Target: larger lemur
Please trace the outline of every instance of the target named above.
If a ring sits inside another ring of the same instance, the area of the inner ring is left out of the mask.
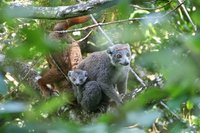
[[[88,75],[88,81],[96,81],[98,85],[101,89],[104,94],[115,101],[118,106],[122,103],[122,100],[115,90],[116,87],[120,95],[121,94],[125,94],[127,89],[127,83],[130,66],[131,55],[130,46],[127,44],[116,44],[116,45],[109,47],[106,51],[102,51],[93,53],[87,57],[79,64],[77,68],[83,70],[87,71]],[[84,103],[82,103],[83,108],[84,107]],[[96,98],[98,97],[97,95]]]
[[[65,81],[65,77],[60,70],[61,69],[64,73],[67,73],[71,68],[70,64],[69,59],[68,60],[70,54],[69,49],[67,46],[66,48],[54,53],[51,52],[50,56],[47,57],[47,61],[49,65],[50,69],[43,73],[41,78],[39,80],[38,78],[38,83],[42,92],[43,96],[48,96],[52,93],[56,92],[57,91],[57,87],[53,87],[53,89],[50,89],[47,85],[47,84],[51,84],[51,85],[55,83],[59,86],[59,89],[65,89],[65,91],[70,92],[72,92],[73,91],[69,88],[71,87],[65,88],[63,87],[70,86],[69,82],[67,82]],[[90,17],[88,16],[80,16],[82,17],[71,18],[60,22],[55,25],[53,31],[65,30],[72,26],[76,24],[80,24],[85,22],[89,20]],[[49,38],[52,39],[59,40],[64,39],[68,39],[70,38],[66,38],[66,33],[62,33],[52,32],[49,34]],[[77,56],[82,59],[82,55],[80,53],[79,55],[75,55]],[[78,46],[77,50],[80,50]],[[59,67],[60,69],[58,69],[58,65]]]

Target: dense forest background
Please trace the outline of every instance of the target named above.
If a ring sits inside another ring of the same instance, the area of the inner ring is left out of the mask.
[[[77,4],[81,1],[69,0],[2,0],[0,3],[0,104],[0,132],[5,133],[45,132],[52,133],[80,132],[87,133],[105,133],[160,132],[170,132],[174,133],[183,132],[200,132],[200,70],[200,36],[199,32],[200,24],[200,0],[121,0],[117,0],[108,6],[99,4],[94,6],[101,7],[98,11],[92,11],[94,17],[101,25],[101,27],[109,38],[114,43],[130,43],[133,56],[131,67],[142,80],[138,80],[131,72],[129,75],[128,94],[132,97],[120,107],[110,107],[107,113],[89,114],[79,110],[78,115],[75,110],[71,110],[66,107],[69,100],[68,95],[61,95],[58,97],[51,97],[44,99],[37,88],[30,84],[32,78],[43,71],[48,68],[45,56],[51,51],[57,48],[58,44],[47,39],[47,36],[52,30],[53,25],[57,22],[56,18],[48,18],[49,14],[45,19],[38,19],[37,14],[28,15],[30,6],[39,7],[49,7],[68,6]],[[69,33],[75,40],[79,40],[90,34],[84,43],[95,46],[99,50],[103,50],[109,46],[109,42],[105,35],[99,30],[98,25],[89,27],[94,24],[93,21],[71,27]],[[65,15],[63,19],[76,16],[87,15],[90,13],[86,11],[70,16]],[[23,8],[26,6],[25,10],[16,10],[19,12],[13,12],[15,7]],[[33,71],[35,75],[30,75]],[[78,28],[80,31],[73,30]],[[86,57],[87,51],[84,55]],[[64,112],[61,108],[64,108]]]

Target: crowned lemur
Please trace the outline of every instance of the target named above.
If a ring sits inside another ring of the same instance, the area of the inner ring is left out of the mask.
[[[77,68],[82,70],[87,71],[88,75],[87,81],[92,81],[90,84],[90,88],[93,88],[93,90],[101,90],[106,96],[115,101],[117,105],[120,105],[122,102],[121,98],[120,98],[115,89],[116,87],[120,95],[121,94],[125,94],[127,89],[127,83],[130,66],[131,55],[130,46],[127,44],[117,44],[115,45],[110,47],[105,51],[95,52],[90,55],[80,62],[80,63]],[[88,96],[83,96],[87,99],[91,99],[89,100],[84,100],[88,102],[92,101],[101,96],[96,95],[96,91],[90,91],[90,95],[92,95],[94,99]],[[86,108],[84,107],[88,107],[87,103],[82,102],[81,106],[86,109],[90,111],[90,108]],[[87,86],[85,84],[84,86],[85,90],[87,90]],[[94,84],[93,86],[93,82],[94,80]]]

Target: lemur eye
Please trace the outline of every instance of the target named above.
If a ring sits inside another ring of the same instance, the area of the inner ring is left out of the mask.
[[[121,54],[117,54],[116,58],[117,57],[118,58],[122,58],[122,55]]]
[[[126,56],[129,57],[130,55],[128,52]]]
[[[85,76],[86,77],[88,77],[88,73],[86,71]]]
[[[80,79],[80,82],[83,82],[83,79]]]
[[[76,81],[76,79],[74,78],[71,80]]]

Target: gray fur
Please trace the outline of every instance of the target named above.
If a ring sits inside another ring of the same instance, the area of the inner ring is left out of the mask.
[[[96,81],[90,81],[88,82],[84,85],[85,90],[84,88],[84,91],[82,93],[82,99],[80,101],[81,107],[85,110],[90,112],[91,111],[97,111],[98,107],[99,106],[102,99],[102,93],[101,89]]]
[[[102,51],[93,53],[82,61],[78,66],[78,69],[84,70],[88,72],[88,80],[91,81],[96,81],[102,90],[104,94],[115,101],[117,105],[119,105],[123,102],[119,96],[116,92],[115,87],[116,87],[120,95],[121,94],[125,94],[127,89],[127,83],[129,70],[130,64],[130,57],[131,53],[130,50],[130,46],[127,44],[117,44],[109,48],[105,51]],[[116,58],[119,57],[121,58]],[[86,105],[81,105],[84,106]]]

